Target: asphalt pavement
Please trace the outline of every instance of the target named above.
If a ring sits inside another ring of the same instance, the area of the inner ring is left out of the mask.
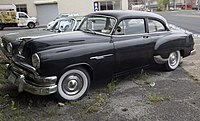
[[[200,11],[192,10],[188,11],[172,11],[160,12],[156,12],[161,15],[167,19],[168,23],[172,24],[189,31],[194,33],[195,34],[200,34]]]

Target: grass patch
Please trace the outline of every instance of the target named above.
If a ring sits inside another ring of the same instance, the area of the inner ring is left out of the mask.
[[[74,106],[80,106],[81,105],[80,101],[68,101],[70,102],[66,102],[65,105]]]
[[[150,85],[151,83],[152,82],[148,79],[146,79],[145,84]]]
[[[117,81],[113,80],[107,85],[107,89],[108,93],[113,93],[116,89],[116,82]]]
[[[148,100],[150,100],[146,103],[149,104],[156,103],[165,101],[169,101],[173,98],[169,97],[157,96],[156,94],[152,93],[149,97],[148,95]]]
[[[146,72],[142,69],[140,72],[135,74],[136,73],[133,73],[126,77],[128,78],[125,79],[129,79],[140,80],[144,80],[148,79],[149,76],[147,72]]]
[[[58,109],[60,108],[56,105],[52,106],[51,105],[49,109],[48,107],[48,113],[47,111],[48,116],[51,116],[49,117],[54,116],[58,114]]]
[[[15,103],[16,102],[12,100],[11,103],[11,110],[14,111],[17,109]]]
[[[5,65],[0,64],[0,84],[5,84],[6,82],[4,77],[6,68]]]
[[[196,77],[191,74],[187,71],[185,69],[186,74],[189,75],[190,79],[191,77],[200,87],[200,80]]]
[[[91,105],[89,105],[83,108],[83,112],[87,114],[87,113],[91,113],[99,111],[101,108],[101,107],[103,104],[107,96],[106,93],[100,93],[96,98],[94,103]]]

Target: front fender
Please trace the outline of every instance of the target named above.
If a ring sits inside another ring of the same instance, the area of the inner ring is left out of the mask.
[[[39,55],[41,60],[41,68],[38,70],[40,74],[45,76],[54,74],[54,76],[56,72],[56,76],[60,77],[62,73],[64,73],[68,68],[84,64],[85,65],[89,65],[93,72],[95,79],[101,79],[109,77],[111,77],[114,63],[114,50],[113,43],[107,42],[101,42],[103,43],[98,43],[86,44],[63,47],[56,48],[45,50],[38,52]],[[105,58],[99,59],[95,59],[91,58],[94,57],[104,55],[109,55],[109,54],[113,56],[105,56]]]

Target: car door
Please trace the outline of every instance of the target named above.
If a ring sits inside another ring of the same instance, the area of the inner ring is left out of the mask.
[[[26,14],[22,13],[18,13],[18,26],[27,26],[28,16]]]
[[[114,44],[115,48],[116,66],[116,73],[118,73],[124,71],[130,70],[144,66],[149,64],[152,59],[153,52],[153,48],[154,46],[152,41],[147,32],[146,28],[146,22],[145,18],[133,18],[131,19],[125,19],[120,22],[116,28],[113,37],[112,35],[112,40]]]
[[[170,30],[169,32],[165,24],[160,20],[152,18],[148,18],[148,25],[149,35],[154,42],[155,44],[157,40],[169,34],[170,34]]]

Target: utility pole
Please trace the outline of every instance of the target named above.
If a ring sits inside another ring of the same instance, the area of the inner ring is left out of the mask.
[[[200,9],[200,0],[198,0],[198,4],[197,2],[198,8],[198,12]]]

